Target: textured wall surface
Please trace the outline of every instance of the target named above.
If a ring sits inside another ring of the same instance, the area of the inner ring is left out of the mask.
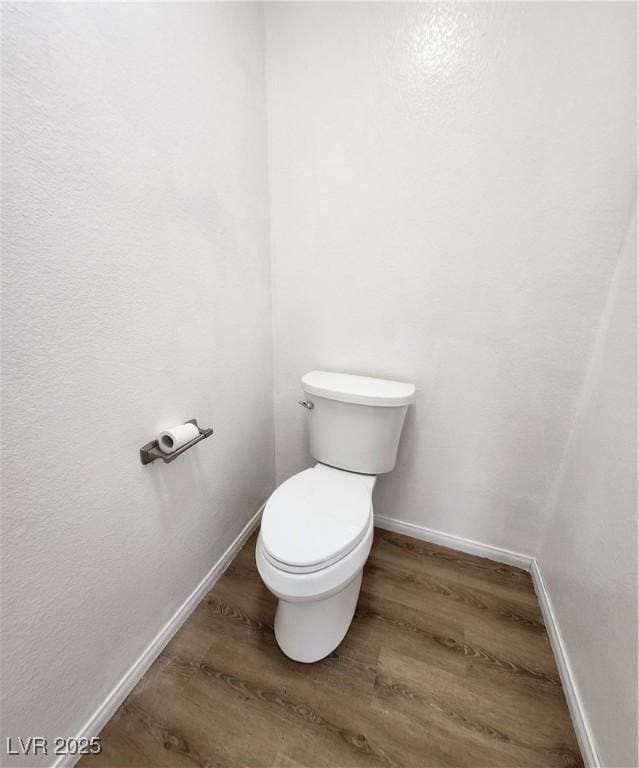
[[[409,411],[397,468],[377,483],[376,510],[391,517],[529,553],[538,550],[544,509],[568,433],[592,338],[613,271],[633,195],[635,152],[635,7],[630,4],[472,4],[281,4],[267,7],[267,73],[271,239],[273,278],[277,470],[279,482],[312,462],[306,448],[305,413],[297,404],[303,372],[316,368],[374,375],[415,382],[419,389],[415,406]]]
[[[245,4],[20,4],[3,6],[4,249],[3,354],[3,571],[2,661],[3,735],[72,736],[213,565],[273,487],[274,475],[262,8]],[[217,433],[171,465],[140,466],[138,448],[162,428],[193,416]]]
[[[539,559],[596,740],[602,766],[634,768],[639,764],[637,749],[637,522],[636,491],[636,262],[637,244],[636,216],[628,231],[595,340],[593,352],[572,429],[549,506],[549,521]]]
[[[397,469],[378,483],[375,508],[385,515],[532,554],[539,553],[602,756],[610,763],[631,765],[633,614],[634,567],[631,454],[630,259],[619,254],[635,184],[635,7],[631,4],[274,4],[267,7],[267,92],[265,102],[263,8],[250,4],[15,4],[3,5],[3,572],[2,660],[3,734],[73,736],[225,549],[275,484],[275,456],[278,482],[311,463],[298,381],[308,369],[321,368],[405,379],[419,386],[417,402],[409,412]],[[141,467],[137,449],[162,428],[194,415],[217,434],[171,465]]]

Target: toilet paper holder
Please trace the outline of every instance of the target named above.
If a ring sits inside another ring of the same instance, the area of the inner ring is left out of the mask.
[[[184,423],[190,423],[195,425],[199,431],[199,435],[171,453],[165,453],[159,448],[157,439],[146,444],[140,448],[140,459],[142,464],[146,465],[160,458],[165,463],[170,463],[183,453],[196,444],[209,437],[213,434],[213,428],[201,428],[197,423],[197,419],[191,419]]]

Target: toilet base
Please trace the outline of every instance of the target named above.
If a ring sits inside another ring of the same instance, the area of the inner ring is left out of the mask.
[[[359,595],[362,579],[363,569],[360,570],[344,589],[328,597],[310,602],[290,602],[280,599],[277,606],[274,623],[275,637],[282,652],[293,660],[306,663],[316,662],[330,654],[340,643],[346,635],[353,618]]]

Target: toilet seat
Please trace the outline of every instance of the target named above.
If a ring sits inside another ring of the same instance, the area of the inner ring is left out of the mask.
[[[256,545],[256,562],[259,574],[270,591],[282,601],[291,602],[313,603],[340,592],[360,573],[368,557],[373,541],[374,533],[373,516],[371,515],[369,523],[362,539],[356,547],[334,563],[312,572],[298,573],[286,571],[270,562],[266,557],[261,530]]]
[[[372,490],[375,480],[374,476],[357,474],[319,464],[295,475],[279,486],[269,499],[263,513],[260,538],[264,557],[271,565],[285,572],[302,574],[315,572],[326,568],[344,558],[360,544],[369,529],[372,517]]]
[[[353,551],[359,544],[365,536],[369,525],[372,520],[372,508],[371,510],[368,522],[354,542],[352,546],[325,560],[305,566],[300,566],[284,562],[273,557],[262,543],[264,557],[270,564],[279,569],[288,573],[297,574],[302,574],[315,573],[320,570],[324,569],[340,561]]]

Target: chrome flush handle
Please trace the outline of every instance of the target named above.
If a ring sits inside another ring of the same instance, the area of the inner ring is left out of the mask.
[[[298,401],[300,405],[307,409],[307,410],[311,410],[315,407],[314,406],[313,402],[309,401]]]

